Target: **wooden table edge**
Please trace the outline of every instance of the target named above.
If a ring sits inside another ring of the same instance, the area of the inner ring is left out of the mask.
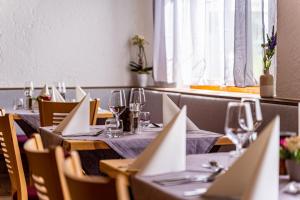
[[[109,177],[114,178],[119,174],[122,174],[128,177],[130,177],[128,176],[134,172],[131,172],[127,171],[129,166],[135,159],[110,159],[108,160],[100,160],[99,163],[99,170],[104,173],[108,175]]]
[[[106,149],[111,149],[109,145],[103,141],[98,141],[80,140],[63,140],[63,147],[66,151],[79,150],[89,150]],[[219,138],[218,139],[215,144],[216,145],[221,145],[219,146],[226,145],[231,145],[233,144],[230,139],[227,136],[223,136]]]
[[[216,145],[222,146],[223,145],[233,145],[232,141],[226,136],[222,136],[220,137],[219,137],[215,144]]]

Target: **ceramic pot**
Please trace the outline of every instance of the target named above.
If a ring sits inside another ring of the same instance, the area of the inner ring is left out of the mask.
[[[274,96],[274,80],[273,76],[269,73],[269,70],[268,70],[266,71],[265,71],[263,75],[260,76],[260,96],[263,97],[269,97],[269,98]]]
[[[148,74],[137,74],[137,83],[139,87],[146,87],[147,85],[148,78]]]
[[[291,180],[298,182],[300,182],[300,163],[294,160],[286,160],[286,165],[287,171],[289,175]]]

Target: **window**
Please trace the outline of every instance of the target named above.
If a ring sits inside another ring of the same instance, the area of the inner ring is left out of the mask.
[[[236,81],[234,70],[244,64],[247,69],[240,73],[249,73],[251,81],[243,86],[252,86],[258,83],[259,77],[262,73],[262,50],[261,45],[264,40],[264,34],[268,32],[269,22],[269,5],[271,0],[252,0],[250,1],[238,0],[166,0],[164,1],[155,1],[155,8],[159,7],[164,11],[159,13],[155,12],[155,41],[159,36],[163,45],[156,43],[154,46],[154,51],[165,49],[166,59],[164,66],[160,65],[161,62],[157,62],[154,55],[154,77],[162,81],[170,83],[175,82],[181,85],[223,85],[234,86]],[[160,68],[165,68],[165,76],[161,75]],[[244,40],[240,37],[244,27],[245,31]],[[159,20],[165,23],[159,23],[160,27],[156,25]],[[239,53],[239,51],[245,51],[245,53]],[[240,59],[246,61],[237,62]],[[161,40],[164,35],[165,40]]]

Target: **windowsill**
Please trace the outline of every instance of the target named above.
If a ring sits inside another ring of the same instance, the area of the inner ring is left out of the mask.
[[[202,85],[191,85],[190,88],[192,89],[205,90],[223,92],[231,92],[240,93],[255,94],[259,95],[259,88],[258,86],[250,87],[245,87],[243,88],[231,86],[214,86]]]
[[[258,94],[242,92],[232,91],[206,89],[202,89],[182,88],[169,88],[151,87],[147,87],[147,89],[157,91],[166,92],[179,93],[185,95],[194,95],[212,97],[220,98],[233,99],[240,100],[238,99],[244,98],[251,97],[260,99],[262,103],[266,103],[279,104],[285,105],[298,106],[298,100],[283,99],[274,97],[275,98],[263,98]]]
[[[254,94],[242,92],[236,92],[220,90],[203,89],[185,88],[170,88],[152,87],[148,87],[149,89],[154,90],[160,91],[171,92],[186,94],[200,95],[207,96],[212,96],[228,98],[237,98],[250,97],[254,97],[258,98],[261,96],[258,94]]]

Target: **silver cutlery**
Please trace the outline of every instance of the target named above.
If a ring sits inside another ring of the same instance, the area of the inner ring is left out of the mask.
[[[160,125],[155,123],[151,123],[154,127],[159,128],[163,127],[161,126]]]
[[[212,160],[207,163],[202,164],[202,167],[209,169],[216,170],[220,168],[223,168],[223,166],[219,165],[217,161],[213,160]]]
[[[207,188],[199,188],[197,189],[188,191],[184,191],[183,196],[188,197],[199,196],[203,194],[207,191]]]
[[[90,136],[94,137],[100,135],[105,132],[105,129],[103,129],[94,133],[88,133],[84,134],[86,133],[76,135],[72,135],[62,136],[65,137],[77,137],[86,136]]]
[[[175,178],[167,179],[154,180],[153,182],[163,186],[173,186],[178,185],[187,184],[195,182],[199,182],[206,183],[214,181],[217,175],[218,176],[223,170],[223,168],[219,168],[219,169],[210,174],[211,175],[205,176],[201,175],[184,177]]]

